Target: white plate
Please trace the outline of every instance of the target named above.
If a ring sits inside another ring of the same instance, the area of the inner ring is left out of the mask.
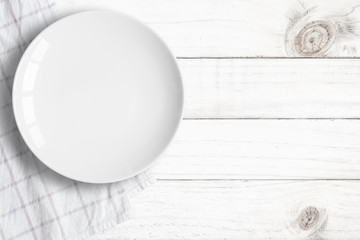
[[[146,26],[130,17],[119,13],[108,11],[92,11],[75,14],[54,23],[37,36],[27,49],[21,60],[16,73],[13,90],[13,105],[16,122],[25,141],[34,154],[45,164],[60,174],[76,180],[94,183],[102,183],[118,181],[131,177],[146,169],[159,157],[173,137],[181,118],[183,105],[183,89],[180,73],[174,57],[161,39]]]

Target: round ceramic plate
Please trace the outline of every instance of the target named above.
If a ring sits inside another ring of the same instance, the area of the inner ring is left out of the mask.
[[[27,49],[20,62],[15,77],[13,89],[13,105],[16,122],[25,141],[33,153],[50,168],[67,177],[84,182],[103,183],[118,181],[134,176],[147,168],[159,157],[174,136],[182,115],[183,99],[183,89],[180,73],[174,57],[161,39],[146,26],[130,17],[119,13],[108,11],[93,11],[75,14],[55,22],[36,37]]]

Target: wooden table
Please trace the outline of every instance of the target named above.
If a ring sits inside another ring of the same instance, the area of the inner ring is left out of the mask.
[[[123,12],[134,16],[147,24],[163,37],[177,57],[184,78],[186,99],[183,123],[175,140],[163,158],[152,170],[158,179],[157,183],[133,200],[134,217],[116,228],[98,235],[91,239],[210,239],[221,238],[256,239],[360,239],[360,57],[360,1],[349,0],[333,1],[248,0],[58,0],[59,17],[82,10],[104,8]],[[304,45],[301,37],[307,38]]]

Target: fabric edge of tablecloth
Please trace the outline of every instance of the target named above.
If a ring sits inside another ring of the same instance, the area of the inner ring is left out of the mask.
[[[124,206],[125,211],[120,218],[113,218],[109,219],[105,218],[104,222],[100,224],[74,236],[68,239],[73,240],[83,240],[90,237],[94,236],[115,226],[122,223],[127,220],[130,219],[133,214],[132,212],[133,210],[131,206],[130,199],[137,196],[140,193],[145,190],[152,185],[157,181],[155,177],[149,172],[143,172],[144,176],[142,180],[138,183],[136,185],[133,189],[126,193],[122,199],[124,202]]]

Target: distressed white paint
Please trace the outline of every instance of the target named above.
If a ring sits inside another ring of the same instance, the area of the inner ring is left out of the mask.
[[[185,85],[185,105],[184,118],[191,118],[360,118],[359,108],[360,104],[360,59],[353,60],[345,59],[190,59],[180,59],[179,61]]]
[[[285,38],[284,33],[295,11],[302,13],[307,10],[295,0],[250,0],[132,0],[58,0],[59,12],[60,16],[81,10],[102,8],[115,10],[130,14],[146,23],[165,39],[177,56],[197,57],[212,56],[216,57],[223,56],[287,56],[284,45]],[[306,9],[316,6],[326,15],[338,15],[342,17],[352,11],[354,6],[359,5],[359,0],[304,0]],[[332,53],[333,56],[359,56],[360,50],[355,53],[341,50],[341,46],[338,52]],[[342,40],[342,44],[354,45],[359,49],[360,43],[354,38],[347,38]],[[360,8],[350,15],[355,18],[354,23],[360,16]]]
[[[153,170],[160,179],[290,179],[360,179],[360,121],[335,120],[228,120],[188,120],[183,122],[177,137],[164,156]]]
[[[92,240],[109,239],[240,239],[245,240],[272,239],[276,240],[283,239],[310,239],[311,234],[316,239],[336,240],[341,239],[358,239],[360,234],[360,208],[357,207],[360,200],[360,183],[356,181],[253,181],[246,182],[238,181],[182,181],[159,182],[132,202],[135,209],[134,218],[116,228],[92,238]],[[321,214],[316,228],[305,231],[300,229],[297,219],[301,211],[308,206],[316,207]]]
[[[185,118],[209,118],[209,120],[186,120],[170,150],[153,170],[160,179],[158,183],[134,200],[135,218],[91,239],[212,239],[219,238],[252,239],[355,239],[360,237],[359,211],[360,195],[359,188],[360,158],[359,153],[360,123],[359,119],[360,83],[359,59],[275,59],[288,57],[285,47],[285,32],[290,22],[294,20],[294,11],[301,14],[316,5],[316,17],[332,15],[330,20],[344,23],[353,22],[352,29],[357,34],[359,30],[360,0],[328,1],[260,0],[58,0],[59,17],[79,10],[104,8],[128,13],[146,23],[162,36],[177,56],[183,73],[186,90]],[[358,36],[340,34],[327,54],[331,57],[358,57],[360,53]],[[319,222],[309,230],[301,230],[296,220],[301,211],[308,206],[316,207],[320,214]],[[213,118],[235,118],[238,120],[214,120]],[[326,118],[329,120],[308,120],[312,118]],[[303,179],[330,179],[325,181]],[[256,59],[241,59],[249,56]],[[283,117],[290,120],[275,120]],[[290,181],[284,179],[298,179]]]

